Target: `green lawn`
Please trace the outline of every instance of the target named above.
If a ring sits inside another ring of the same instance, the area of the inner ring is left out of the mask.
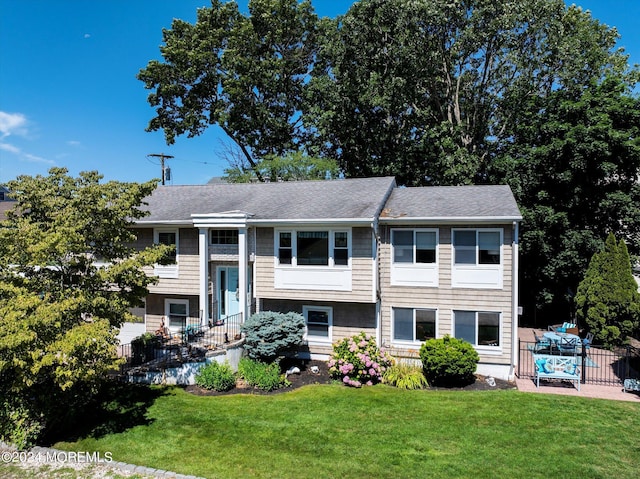
[[[335,385],[313,385],[275,396],[237,395],[214,397],[193,396],[178,388],[146,390],[153,398],[139,399],[111,410],[120,414],[75,441],[60,441],[53,446],[65,450],[111,452],[115,460],[209,478],[440,478],[444,477],[497,478],[637,478],[640,470],[640,404],[563,396],[521,393],[515,390],[491,391],[404,391],[381,385],[356,389]]]

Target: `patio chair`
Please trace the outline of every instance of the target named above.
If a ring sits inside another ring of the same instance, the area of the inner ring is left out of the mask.
[[[559,350],[561,354],[564,353],[577,354],[577,339],[573,338],[561,337],[557,345]]]
[[[583,340],[582,339],[583,347],[586,349],[590,349],[590,345],[591,345],[593,341],[594,335],[592,332],[589,332],[589,334],[588,332]]]
[[[550,350],[551,348],[551,341],[547,338],[538,336],[534,331],[535,344],[534,349],[535,353],[545,350]]]

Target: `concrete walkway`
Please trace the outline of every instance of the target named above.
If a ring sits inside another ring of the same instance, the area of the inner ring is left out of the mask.
[[[536,388],[535,380],[528,378],[516,378],[516,385],[519,391],[534,393],[564,395],[613,400],[629,401],[640,403],[640,395],[636,392],[624,393],[622,385],[616,386],[606,386],[586,384],[581,384],[579,392],[574,385],[564,382],[556,381],[541,383],[539,388]],[[544,331],[527,328],[519,328],[518,332],[520,340],[534,342],[534,330],[540,337]]]

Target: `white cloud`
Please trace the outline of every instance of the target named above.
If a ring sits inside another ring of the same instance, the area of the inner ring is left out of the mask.
[[[91,37],[91,35],[87,33],[85,33],[83,37],[83,38],[87,39]]]
[[[55,165],[55,162],[32,154],[23,152],[21,149],[15,146],[8,143],[0,142],[0,150],[3,150],[18,156],[21,161],[25,161],[35,163],[42,163],[51,165]]]
[[[77,147],[81,146],[81,143],[78,141],[74,140],[70,140],[65,143],[70,146]]]
[[[43,163],[53,165],[55,164],[55,162],[38,156],[26,153],[23,156],[26,161],[37,163]]]
[[[8,113],[0,110],[0,138],[4,138],[13,134],[21,136],[25,136],[27,132],[27,119],[22,113]]]
[[[14,154],[21,154],[21,150],[13,145],[6,143],[0,143],[0,149],[7,151]]]

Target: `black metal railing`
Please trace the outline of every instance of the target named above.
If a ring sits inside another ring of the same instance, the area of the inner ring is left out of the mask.
[[[575,353],[578,357],[582,376],[581,380],[583,384],[606,385],[617,386],[622,384],[626,378],[640,378],[640,350],[631,346],[618,347],[611,350],[598,345],[591,345],[587,347],[579,347]],[[518,378],[535,378],[535,366],[532,355],[536,349],[536,342],[519,341],[519,359],[517,373]]]
[[[158,335],[157,340],[146,343],[126,344],[118,346],[118,356],[126,360],[121,367],[121,374],[131,368],[153,360],[165,359],[169,356],[184,357],[193,351],[200,351],[202,355],[208,350],[213,350],[235,341],[241,340],[243,336],[241,329],[243,321],[242,312],[216,321],[210,321],[205,325],[201,324],[197,318],[191,318],[187,320],[185,326],[175,334]]]

